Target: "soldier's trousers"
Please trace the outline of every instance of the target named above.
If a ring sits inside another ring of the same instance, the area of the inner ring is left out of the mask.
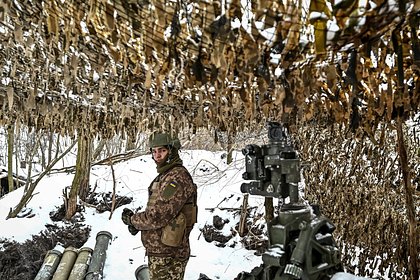
[[[148,259],[149,276],[150,280],[183,280],[184,275],[186,266],[189,259],[182,259],[170,257],[163,257],[149,256]]]

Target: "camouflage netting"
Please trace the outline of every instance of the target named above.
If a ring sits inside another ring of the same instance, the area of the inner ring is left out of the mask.
[[[224,1],[90,0],[0,0],[0,126],[24,127],[43,132],[56,132],[66,136],[83,135],[87,138],[110,139],[117,137],[135,142],[141,133],[160,128],[193,132],[207,129],[225,133],[231,149],[231,140],[244,131],[258,131],[268,121],[280,121],[291,125],[298,135],[304,159],[314,164],[305,174],[308,185],[308,199],[319,203],[339,227],[338,234],[349,256],[354,256],[355,246],[370,248],[360,255],[361,263],[376,254],[384,256],[383,266],[390,263],[395,271],[407,268],[407,216],[404,211],[413,205],[406,201],[400,170],[394,168],[399,163],[394,141],[395,123],[405,121],[419,112],[420,96],[419,70],[420,66],[420,1],[388,1],[382,0],[360,1],[294,0],[272,1]],[[409,153],[409,161],[413,184],[418,184],[418,153]],[[324,129],[319,123],[328,123],[329,129]]]
[[[388,127],[384,127],[376,134],[379,143],[375,144],[366,138],[355,139],[343,137],[343,129],[336,126],[328,126],[313,133],[311,128],[300,129],[298,133],[302,159],[310,164],[304,171],[306,199],[321,206],[323,214],[332,219],[337,228],[335,233],[338,238],[343,249],[345,265],[358,274],[371,277],[377,269],[382,275],[387,276],[391,279],[411,279],[407,270],[409,266],[409,224],[407,219],[406,196],[402,182],[402,176],[399,166],[399,161],[396,149],[396,135]],[[415,216],[420,218],[420,135],[412,131],[406,135],[409,156],[411,164],[413,189],[418,194],[414,196],[414,206],[416,210]],[[416,237],[420,238],[418,229]],[[419,246],[416,252],[420,252]]]
[[[0,61],[1,71],[0,98],[0,124],[24,124],[39,130],[53,130],[69,135],[85,129],[91,135],[108,138],[117,135],[133,138],[140,132],[162,126],[176,130],[217,127],[232,134],[247,128],[257,127],[268,120],[290,122],[315,120],[320,118],[362,129],[367,134],[382,121],[389,121],[399,116],[407,117],[417,110],[420,102],[418,71],[420,62],[418,1],[406,1],[392,2],[380,0],[365,2],[365,6],[359,6],[358,1],[309,1],[252,1],[246,6],[242,6],[240,1],[115,1],[2,0],[0,6]],[[248,26],[238,24],[246,18]],[[336,28],[326,27],[334,21]]]

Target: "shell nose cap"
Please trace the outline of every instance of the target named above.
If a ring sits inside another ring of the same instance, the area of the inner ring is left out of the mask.
[[[136,269],[135,274],[137,280],[149,280],[149,270],[147,265],[145,264],[140,266]]]

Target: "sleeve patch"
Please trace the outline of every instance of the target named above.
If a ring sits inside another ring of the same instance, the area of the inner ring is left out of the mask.
[[[163,198],[168,199],[172,197],[175,193],[177,191],[178,187],[177,183],[174,181],[172,181],[172,182],[165,186],[165,187],[162,194]]]

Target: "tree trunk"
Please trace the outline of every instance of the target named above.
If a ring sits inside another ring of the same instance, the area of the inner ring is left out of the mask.
[[[79,196],[81,200],[85,200],[87,196],[89,189],[90,169],[91,163],[90,161],[91,149],[90,139],[85,135],[81,134],[78,138],[78,147],[76,163],[76,172],[72,184],[68,199],[66,212],[65,219],[70,220],[76,212],[77,208],[77,197]]]
[[[249,194],[244,194],[242,207],[241,212],[240,220],[239,224],[239,228],[238,233],[239,231],[239,236],[241,237],[245,236],[246,232],[248,232],[248,230],[246,222],[248,205],[248,200]]]
[[[52,151],[53,145],[54,135],[53,131],[50,131],[49,134],[48,149],[48,153],[47,164],[48,166],[51,162],[52,158]]]
[[[227,164],[228,166],[231,162],[232,163],[233,159],[232,152],[233,150],[232,145],[233,147],[232,142],[232,137],[230,132],[228,132],[227,149]]]
[[[135,150],[136,148],[136,139],[132,137],[127,137],[127,142],[126,151]]]
[[[9,125],[7,129],[8,139],[8,191],[9,193],[13,191],[14,187],[13,172],[13,159],[14,139],[14,125]]]
[[[417,233],[415,211],[413,196],[414,187],[412,187],[410,175],[410,168],[408,163],[408,159],[404,141],[402,126],[402,122],[400,118],[398,118],[397,125],[398,149],[399,156],[401,169],[403,177],[403,183],[405,191],[405,201],[408,221],[409,223],[409,248],[408,248],[410,259],[410,267],[411,279],[419,279],[419,269],[418,265],[420,261],[419,256],[417,251],[418,245]]]
[[[46,169],[47,163],[45,153],[45,139],[42,134],[41,138],[41,142],[39,148],[40,148],[41,162],[42,169]]]
[[[60,151],[60,134],[57,134],[56,145],[56,149],[54,158],[57,158]]]

